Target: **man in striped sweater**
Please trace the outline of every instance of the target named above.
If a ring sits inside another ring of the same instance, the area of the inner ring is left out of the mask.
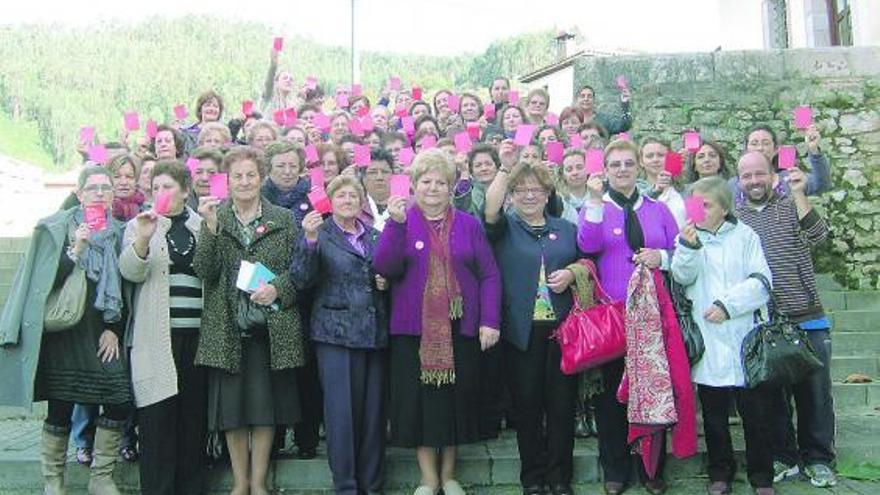
[[[748,152],[740,160],[738,166],[739,183],[747,201],[736,209],[739,219],[756,231],[761,240],[765,255],[773,276],[773,287],[779,306],[778,310],[804,329],[824,366],[796,384],[781,391],[768,417],[772,424],[775,482],[800,474],[800,463],[813,486],[824,487],[833,486],[838,481],[831,467],[835,460],[834,438],[835,422],[831,392],[830,364],[831,352],[830,323],[824,313],[819,297],[810,249],[825,241],[829,232],[826,223],[813,208],[806,194],[807,180],[803,171],[796,168],[789,170],[786,179],[791,194],[783,196],[774,190],[775,175],[766,156],[757,152]],[[792,425],[791,398],[796,403],[798,424],[796,437]]]

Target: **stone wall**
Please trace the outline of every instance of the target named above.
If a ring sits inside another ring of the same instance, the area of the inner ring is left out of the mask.
[[[797,144],[801,157],[805,152],[803,138],[792,126],[792,108],[801,104],[813,106],[815,119],[822,132],[822,149],[830,156],[834,189],[813,202],[831,225],[832,239],[816,251],[818,270],[832,272],[837,280],[851,288],[880,288],[880,124],[880,47],[731,52],[718,52],[703,54],[655,55],[580,59],[576,64],[574,88],[588,83],[596,88],[598,100],[608,107],[617,93],[612,83],[618,74],[626,74],[633,89],[634,126],[631,132],[635,139],[650,135],[670,140],[679,148],[682,129],[696,128],[719,141],[725,148],[729,165],[734,166],[742,149],[745,129],[756,123],[767,123],[777,130],[782,144]]]

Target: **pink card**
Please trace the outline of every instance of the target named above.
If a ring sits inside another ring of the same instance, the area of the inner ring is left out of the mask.
[[[158,131],[158,127],[157,122],[152,119],[149,119],[146,124],[146,134],[149,139],[154,139]]]
[[[325,186],[325,182],[323,170],[321,166],[317,166],[309,169],[311,187],[311,191],[323,189]]]
[[[94,127],[82,127],[80,130],[80,143],[93,143],[95,135],[95,131]]]
[[[332,206],[329,198],[323,188],[315,190],[308,193],[309,200],[315,210],[322,214],[327,214],[332,212]]]
[[[401,78],[398,76],[391,76],[389,80],[389,89],[393,91],[399,91],[401,88]]]
[[[522,124],[518,126],[514,139],[514,143],[519,146],[526,146],[530,144],[534,133],[536,129],[537,125],[527,124]]]
[[[229,196],[228,189],[228,178],[226,173],[217,173],[210,177],[209,186],[210,184],[210,196],[220,199],[225,199]]]
[[[284,39],[283,37],[275,37],[273,43],[273,50],[277,52],[278,52],[282,51],[283,47]]]
[[[519,94],[517,90],[509,90],[508,93],[508,104],[511,106],[515,106],[518,104],[519,100]]]
[[[276,125],[280,126],[284,126],[285,122],[285,115],[283,110],[276,110],[273,114],[273,120]]]
[[[572,148],[576,148],[583,149],[584,143],[582,137],[578,134],[569,134],[568,136],[571,149]]]
[[[495,103],[485,103],[484,106],[484,116],[487,121],[491,121],[495,120],[496,116]]]
[[[468,153],[472,148],[472,144],[470,136],[467,132],[460,132],[454,136],[454,142],[457,153]]]
[[[353,118],[349,120],[349,129],[352,134],[358,137],[362,137],[364,135],[364,131],[361,125],[361,120],[357,118]]]
[[[408,115],[401,117],[401,127],[404,132],[408,135],[414,135],[415,129],[414,118]]]
[[[154,204],[153,209],[156,213],[160,215],[167,216],[170,212],[173,193],[170,191],[163,191],[156,196]]]
[[[623,75],[618,75],[615,81],[615,83],[619,90],[623,91],[629,88],[628,82],[625,76]]]
[[[199,159],[191,157],[186,160],[186,165],[189,171],[191,176],[195,177],[198,169],[201,163]]]
[[[370,149],[369,145],[355,145],[354,152],[354,161],[356,166],[361,167],[368,167],[371,161],[370,154]]]
[[[797,129],[807,129],[813,122],[813,114],[812,109],[808,106],[799,106],[794,109],[794,124]]]
[[[455,94],[449,94],[447,100],[448,109],[452,113],[458,113],[460,109],[460,97]]]
[[[253,111],[254,102],[251,100],[247,100],[242,102],[242,112],[246,117],[252,115]]]
[[[129,131],[135,131],[140,129],[140,124],[138,114],[137,112],[125,112],[124,115],[124,121],[125,129]]]
[[[681,154],[675,152],[670,150],[666,153],[665,160],[664,169],[668,172],[675,178],[681,175],[683,168],[683,158]]]
[[[466,125],[468,135],[470,136],[471,140],[475,142],[479,141],[481,133],[481,127],[479,123],[475,122],[468,122]]]
[[[181,104],[174,107],[173,110],[176,120],[184,120],[188,117],[188,113],[185,105]]]
[[[421,141],[421,150],[425,150],[435,148],[437,143],[437,139],[432,135],[426,135]]]
[[[693,195],[685,199],[686,219],[696,225],[706,220],[706,210],[703,196],[699,195]]]
[[[317,148],[314,144],[310,143],[305,148],[305,154],[307,163],[317,163],[319,160],[318,152]]]
[[[321,130],[325,132],[330,129],[330,118],[323,113],[320,112],[313,115],[312,123]]]
[[[96,203],[87,205],[83,206],[84,214],[84,221],[88,226],[90,231],[97,232],[104,230],[107,226],[106,209],[104,203]]]
[[[363,92],[362,88],[362,84],[356,83],[351,85],[350,92],[352,97],[355,97],[362,96]]]
[[[402,118],[408,115],[408,111],[406,107],[403,105],[398,105],[395,110],[395,115],[401,118]]]
[[[335,96],[336,104],[337,108],[342,109],[348,108],[349,106],[349,100],[348,96],[343,93],[341,93]]]
[[[317,77],[313,76],[307,76],[305,80],[305,85],[307,89],[313,90],[317,88],[318,82],[318,81]]]
[[[295,108],[291,107],[292,108],[287,108],[284,112],[284,126],[292,126],[296,125],[298,121],[298,117],[297,112]]]
[[[690,131],[685,133],[684,132],[683,140],[685,149],[690,152],[694,153],[698,151],[702,145],[701,138],[698,132]]]
[[[623,132],[616,135],[615,139],[625,141],[632,141],[632,139],[629,133]]]
[[[784,170],[791,169],[796,167],[797,153],[795,146],[785,145],[780,147],[778,153],[778,168]]]
[[[108,160],[108,156],[107,151],[105,146],[101,144],[96,145],[92,145],[88,146],[87,150],[88,158],[90,161],[102,164],[106,164]]]
[[[555,126],[559,124],[559,116],[551,112],[548,112],[545,116],[544,122],[548,125]]]
[[[561,165],[563,161],[564,151],[564,146],[562,142],[556,141],[548,141],[545,146],[547,154],[547,160],[552,163],[557,165]]]
[[[586,169],[589,175],[600,174],[604,173],[604,153],[601,149],[593,148],[589,148],[586,152]]]
[[[360,122],[361,127],[364,133],[368,133],[374,131],[374,123],[370,115],[368,115],[369,111],[366,107],[362,107],[363,110],[365,110],[364,115],[361,115]]]
[[[415,86],[414,85],[411,89],[411,94],[413,99],[416,100],[421,100],[423,96],[422,88]]]
[[[401,164],[405,166],[409,166],[412,162],[415,156],[414,152],[411,148],[407,146],[408,147],[403,147],[400,151],[398,156],[398,160]]]
[[[357,111],[356,114],[360,117],[364,117],[369,115],[370,111],[369,107],[365,106],[360,106]]]
[[[391,176],[390,181],[390,196],[397,196],[407,198],[409,198],[411,189],[411,180],[409,175],[403,174],[396,174]]]

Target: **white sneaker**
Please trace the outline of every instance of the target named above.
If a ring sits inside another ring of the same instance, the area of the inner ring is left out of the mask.
[[[778,483],[790,478],[796,477],[800,474],[800,470],[797,464],[791,466],[779,461],[773,461],[774,477],[773,479],[774,483]]]

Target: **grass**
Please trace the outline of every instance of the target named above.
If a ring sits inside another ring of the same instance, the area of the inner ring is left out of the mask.
[[[43,148],[40,142],[37,126],[35,122],[29,122],[21,120],[14,120],[7,114],[0,111],[0,153],[16,159],[24,161],[48,170],[56,169],[53,159],[51,154]]]

